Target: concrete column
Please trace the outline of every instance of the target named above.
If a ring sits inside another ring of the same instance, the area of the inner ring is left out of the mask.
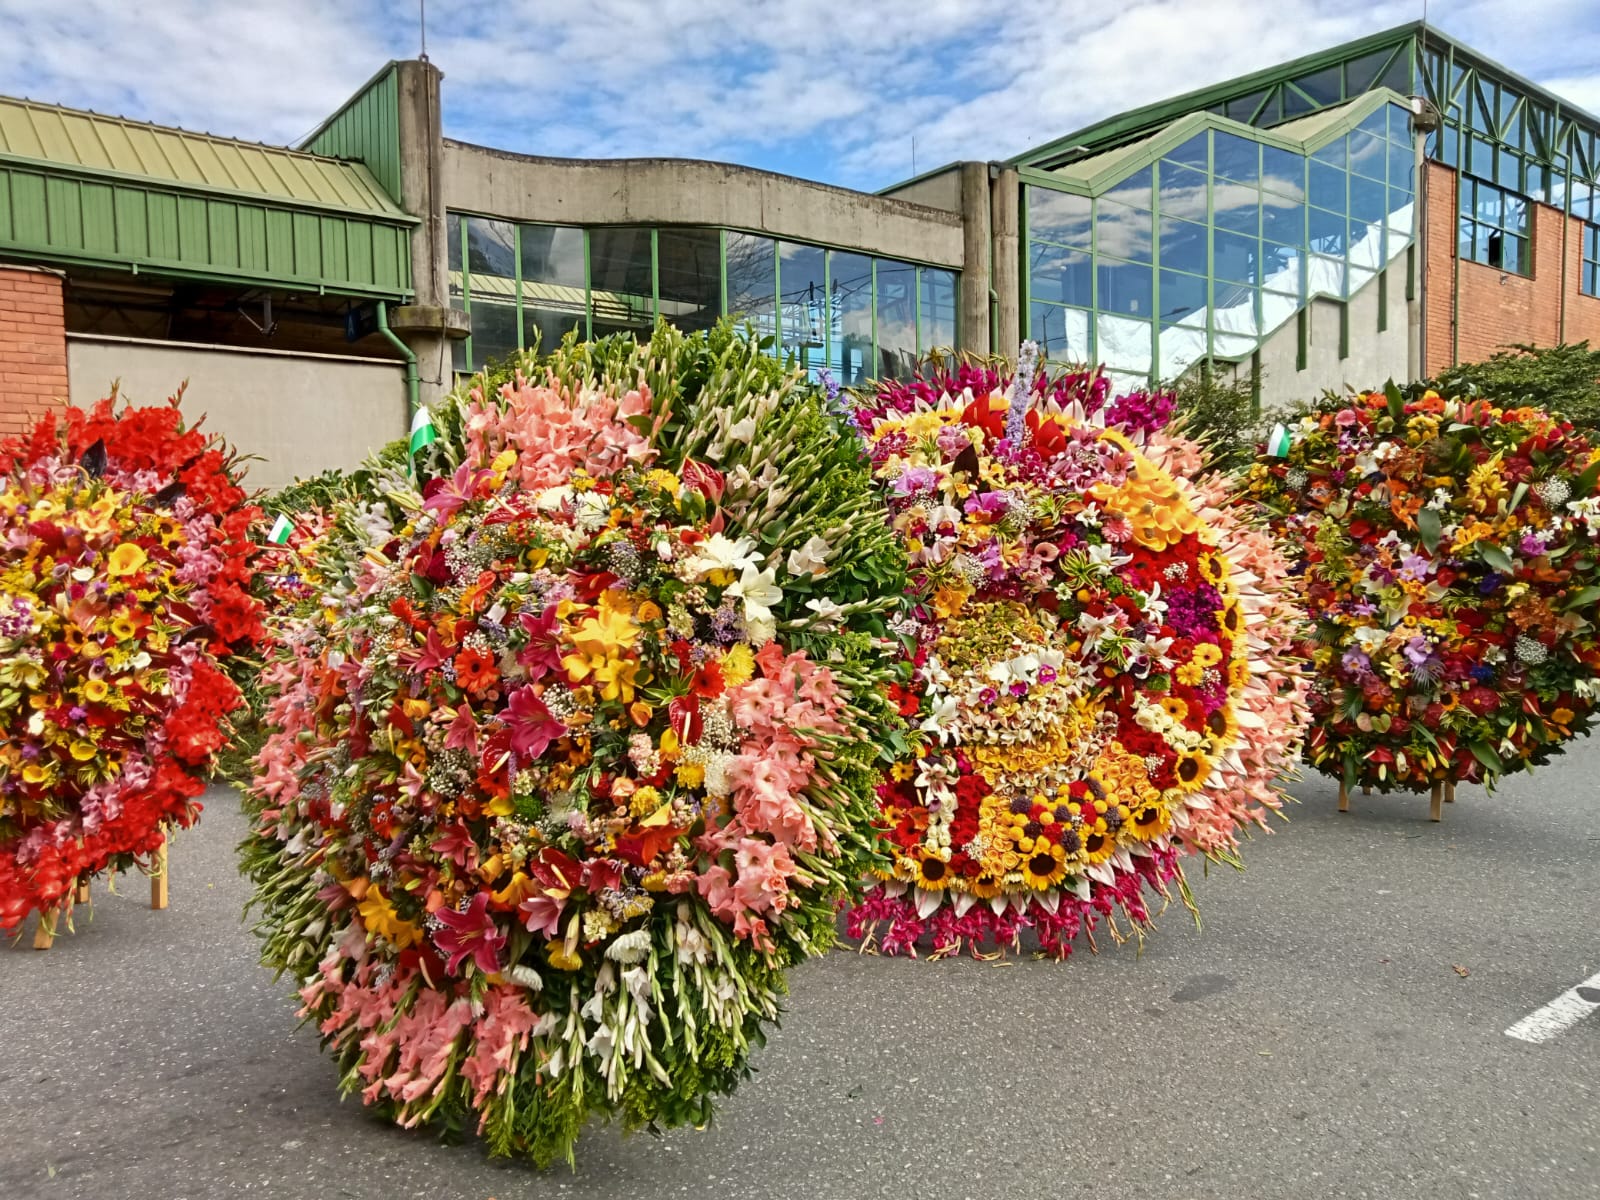
[[[992,250],[991,204],[988,164],[984,162],[962,162],[960,166],[960,192],[963,221],[963,265],[960,288],[959,338],[962,350],[977,354],[990,354],[993,350],[990,338],[990,258]]]
[[[998,297],[997,344],[992,351],[1012,358],[1016,355],[1022,336],[1022,320],[1020,311],[1019,248],[1019,214],[1020,190],[1017,170],[1002,166],[991,182],[992,286]]]
[[[442,73],[430,62],[413,60],[397,63],[402,208],[420,218],[411,235],[414,301],[391,314],[391,326],[417,356],[422,404],[432,405],[452,387],[450,340],[466,336],[469,328],[465,314],[450,309],[440,92]]]

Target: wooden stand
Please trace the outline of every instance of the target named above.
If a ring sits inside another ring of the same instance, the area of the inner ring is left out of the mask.
[[[54,942],[54,924],[63,918],[65,911],[65,903],[49,913],[41,911],[38,917],[38,924],[33,944],[34,950],[49,950]]]
[[[1441,809],[1444,785],[1440,781],[1436,781],[1431,785],[1430,804],[1430,818],[1434,823],[1442,820]]]
[[[168,906],[168,836],[164,833],[162,842],[157,853],[155,864],[156,870],[151,876],[151,909],[156,910],[165,910]]]
[[[1454,803],[1456,798],[1455,793],[1456,784],[1452,781],[1447,781],[1444,786],[1444,803]]]
[[[80,904],[86,904],[90,902],[90,884],[87,877],[79,882],[76,893],[76,902]]]
[[[1338,811],[1343,812],[1350,812],[1348,791],[1345,783],[1341,782],[1339,786],[1338,801]]]

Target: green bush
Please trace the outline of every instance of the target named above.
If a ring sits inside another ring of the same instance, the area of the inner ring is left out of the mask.
[[[1264,440],[1271,422],[1257,412],[1256,377],[1246,374],[1236,379],[1197,368],[1178,380],[1162,384],[1162,388],[1176,394],[1174,420],[1185,433],[1205,444],[1210,450],[1212,464],[1218,469],[1231,470],[1247,466],[1254,460],[1258,443]]]
[[[1600,352],[1585,342],[1543,348],[1520,344],[1499,352],[1485,361],[1451,367],[1431,383],[1443,395],[1474,395],[1492,401],[1499,407],[1533,405],[1565,416],[1582,429],[1600,430]]]

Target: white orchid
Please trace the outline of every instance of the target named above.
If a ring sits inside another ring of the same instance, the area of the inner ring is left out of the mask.
[[[782,601],[783,594],[771,569],[758,570],[753,562],[744,566],[742,576],[725,590],[724,595],[742,599],[746,628],[753,643],[763,645],[772,640],[776,633],[776,621],[771,608]]]
[[[833,551],[826,539],[814,535],[801,547],[790,552],[787,562],[789,572],[796,576],[809,575],[815,578],[826,573],[828,559]]]
[[[685,566],[696,581],[714,571],[726,570],[738,573],[757,563],[759,559],[754,554],[755,542],[748,538],[730,539],[718,532],[705,540],[686,561]]]

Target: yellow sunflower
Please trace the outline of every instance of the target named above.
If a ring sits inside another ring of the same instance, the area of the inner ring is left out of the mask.
[[[1140,840],[1149,841],[1168,833],[1171,828],[1171,813],[1166,805],[1156,802],[1149,802],[1134,809],[1125,827],[1132,836]]]
[[[1229,604],[1223,611],[1220,622],[1223,632],[1231,638],[1237,637],[1242,628],[1242,616],[1238,604]]]
[[[949,886],[952,877],[948,864],[942,859],[930,852],[924,851],[913,863],[913,881],[920,887],[926,890],[942,890]]]
[[[1211,713],[1206,719],[1206,728],[1212,739],[1215,746],[1224,747],[1231,744],[1237,738],[1238,726],[1230,707],[1224,706]]]
[[[1202,788],[1212,769],[1212,764],[1209,756],[1199,751],[1180,751],[1174,769],[1178,781],[1177,786],[1180,791],[1193,792]]]
[[[1227,573],[1227,568],[1224,560],[1218,555],[1212,552],[1204,552],[1197,557],[1196,563],[1202,578],[1207,582],[1214,584],[1220,583],[1225,577]]]
[[[1065,854],[1061,847],[1041,838],[1036,840],[1034,850],[1022,864],[1023,883],[1031,889],[1041,891],[1056,887],[1066,876]]]
[[[1091,828],[1086,827],[1083,832],[1083,848],[1082,852],[1084,860],[1091,865],[1098,865],[1110,859],[1116,849],[1114,837],[1104,830],[1103,822],[1097,822],[1095,827]]]

